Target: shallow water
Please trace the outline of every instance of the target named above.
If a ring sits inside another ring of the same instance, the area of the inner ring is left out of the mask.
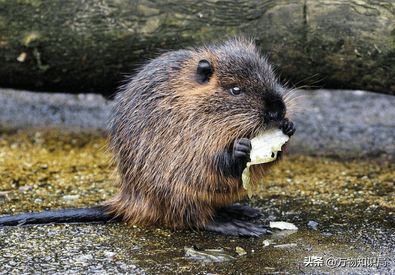
[[[225,237],[204,232],[196,232],[188,230],[173,231],[157,227],[130,227],[123,224],[59,225],[38,226],[0,229],[0,274],[42,273],[153,274],[338,274],[393,274],[395,270],[395,203],[394,199],[395,165],[391,155],[383,154],[372,156],[351,155],[346,159],[339,159],[335,156],[296,154],[292,154],[270,172],[251,200],[240,202],[260,209],[265,215],[261,222],[268,223],[273,220],[290,222],[299,227],[298,231],[272,229],[273,235],[249,239]],[[117,189],[113,184],[111,157],[106,149],[107,141],[103,132],[78,133],[43,130],[16,131],[2,129],[0,135],[0,213],[7,214],[69,207],[92,206],[111,197]],[[197,260],[186,257],[185,249],[192,246],[202,249],[219,249],[235,259],[221,262]],[[307,225],[311,221],[318,223],[316,227]],[[245,255],[239,255],[240,250],[245,251]]]

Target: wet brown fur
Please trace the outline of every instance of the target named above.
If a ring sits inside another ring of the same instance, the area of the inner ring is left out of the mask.
[[[251,41],[240,39],[233,39],[224,44],[167,53],[147,64],[131,80],[117,97],[110,129],[110,145],[117,161],[117,170],[120,175],[120,192],[104,204],[111,213],[122,216],[129,224],[161,224],[169,228],[201,227],[212,221],[217,208],[229,205],[246,195],[240,178],[235,178],[223,172],[219,165],[219,156],[237,140],[243,137],[253,138],[259,131],[268,127],[262,119],[261,112],[266,108],[258,98],[267,90],[276,90],[278,84],[270,65],[260,55]],[[199,84],[196,80],[196,69],[200,59],[208,59],[214,67],[214,73],[207,83]],[[252,168],[252,180],[256,182],[261,179],[269,165],[259,165]],[[231,95],[227,89],[233,85],[239,85],[248,97],[240,98]]]

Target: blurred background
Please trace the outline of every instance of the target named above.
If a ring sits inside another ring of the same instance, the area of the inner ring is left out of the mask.
[[[147,59],[152,58],[164,51],[211,43],[234,36],[245,36],[254,38],[261,51],[268,56],[277,67],[283,81],[289,81],[290,86],[317,88],[358,89],[390,94],[395,94],[395,3],[390,0],[349,1],[261,0],[188,1],[172,0],[165,1],[155,0],[126,1],[114,0],[49,0],[2,0],[0,6],[0,87],[42,91],[76,93],[99,93],[109,97],[114,94],[122,81]]]

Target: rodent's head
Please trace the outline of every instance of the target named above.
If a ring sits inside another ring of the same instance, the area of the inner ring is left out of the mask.
[[[278,81],[268,60],[261,56],[253,43],[243,39],[235,39],[222,44],[197,49],[191,60],[185,63],[181,71],[181,77],[175,82],[182,86],[179,90],[183,90],[184,94],[203,115],[226,119],[234,119],[240,127],[240,135],[251,137],[256,135],[260,131],[279,124],[284,118],[287,110],[284,98],[286,90]],[[187,87],[184,83],[190,83]]]

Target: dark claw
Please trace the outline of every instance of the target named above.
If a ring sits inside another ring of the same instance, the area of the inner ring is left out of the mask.
[[[227,207],[218,209],[216,213],[217,216],[228,219],[237,219],[243,221],[258,219],[264,215],[258,210],[248,206],[245,206],[237,203]]]
[[[243,138],[236,140],[234,145],[234,149],[231,153],[233,156],[231,163],[233,163],[231,166],[233,171],[232,172],[233,175],[237,176],[237,177],[241,175],[246,166],[247,162],[250,161],[250,157],[251,143],[249,139],[247,138]]]
[[[268,235],[272,233],[271,231],[267,229],[267,226],[260,224],[255,224],[247,221],[231,220],[233,221],[221,222],[215,221],[203,228],[204,230],[215,233],[233,237],[258,237],[264,235]]]
[[[251,141],[247,138],[242,138],[237,140],[220,156],[218,164],[220,169],[222,170],[224,174],[229,175],[235,177],[240,177],[242,173],[245,168],[247,163],[250,159]]]
[[[234,157],[237,158],[244,160],[247,159],[248,161],[251,148],[251,141],[247,138],[242,138],[238,140],[236,140],[234,147]]]
[[[295,133],[296,129],[293,122],[288,119],[289,118],[284,118],[280,126],[280,128],[283,132],[284,134],[289,136],[290,137]]]

